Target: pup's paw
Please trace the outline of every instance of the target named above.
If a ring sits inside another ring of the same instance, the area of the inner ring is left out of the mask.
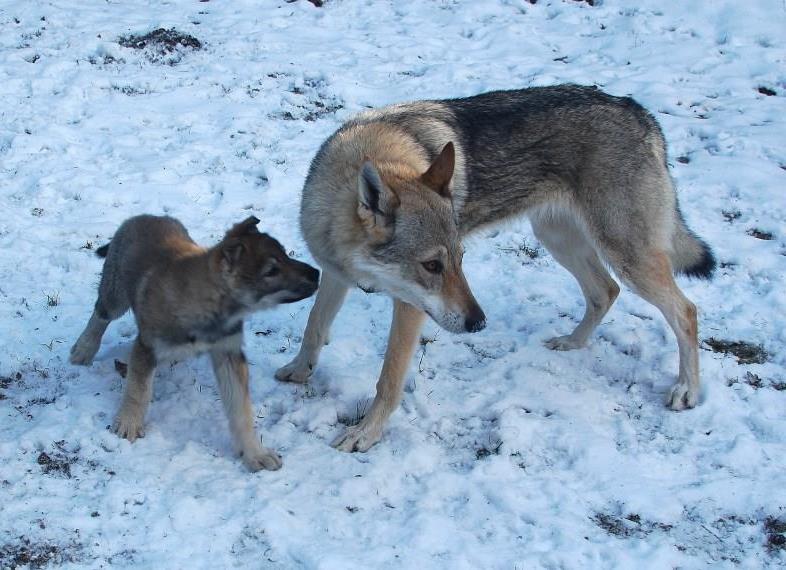
[[[274,450],[264,447],[260,447],[259,449],[246,452],[243,452],[242,457],[244,463],[251,472],[256,472],[263,469],[273,471],[280,469],[283,463],[281,458]]]
[[[698,402],[699,394],[698,388],[693,388],[689,385],[678,381],[668,392],[666,403],[668,407],[675,411],[678,411],[695,407]]]
[[[361,421],[361,424],[347,428],[344,433],[333,440],[331,446],[341,451],[348,452],[365,452],[369,449],[381,439],[382,432],[381,428],[369,427],[365,425]]]
[[[145,436],[144,424],[142,419],[134,415],[120,412],[116,417],[113,423],[112,430],[120,437],[126,439],[132,443],[137,439]]]
[[[69,360],[71,364],[78,365],[88,366],[92,363],[93,359],[99,348],[99,344],[92,345],[85,342],[78,342],[71,348]]]
[[[296,358],[295,360],[280,368],[275,373],[275,378],[280,381],[299,383],[306,383],[312,374],[313,366],[307,363],[304,365]]]
[[[576,340],[570,335],[556,337],[546,340],[543,344],[548,348],[552,350],[565,351],[583,348],[587,344]]]

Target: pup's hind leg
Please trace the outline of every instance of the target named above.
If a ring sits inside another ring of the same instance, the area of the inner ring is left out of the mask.
[[[242,351],[223,351],[217,350],[211,352],[211,360],[234,442],[240,453],[244,463],[253,473],[261,469],[276,470],[282,466],[281,458],[274,450],[264,447],[254,428],[253,413],[249,390],[249,371],[247,361]]]
[[[305,383],[311,375],[317,363],[321,350],[328,341],[330,327],[345,300],[348,289],[347,285],[336,276],[327,270],[323,269],[322,276],[316,296],[315,303],[310,313],[299,353],[291,362],[276,371],[275,376],[277,380],[301,383]]]
[[[156,362],[152,350],[144,345],[138,336],[133,346],[129,364],[126,384],[121,404],[113,423],[113,431],[118,435],[132,442],[139,437],[144,437],[144,418],[152,396],[152,383]]]
[[[620,291],[619,287],[605,268],[593,246],[582,229],[567,215],[557,217],[547,216],[532,216],[531,223],[536,236],[557,261],[564,267],[569,270],[578,282],[584,295],[586,306],[584,315],[580,323],[571,334],[552,338],[543,343],[549,348],[555,350],[569,350],[584,347],[590,335],[610,308]]]
[[[674,281],[672,264],[667,253],[661,250],[655,250],[636,259],[633,265],[629,264],[619,268],[621,277],[643,298],[657,307],[664,316],[677,337],[679,352],[679,376],[677,381],[668,393],[666,403],[672,410],[680,410],[694,407],[698,401],[700,390],[697,326],[697,311],[695,305],[687,299]]]
[[[78,365],[90,365],[95,355],[99,349],[101,340],[109,323],[121,317],[130,307],[129,296],[117,274],[118,257],[110,257],[104,264],[99,290],[98,298],[95,304],[94,310],[86,327],[71,349],[70,356],[70,363]]]
[[[108,318],[103,318],[107,315],[96,302],[96,307],[93,312],[87,325],[71,349],[70,354],[70,363],[77,365],[90,365],[99,349],[101,340],[110,321]]]

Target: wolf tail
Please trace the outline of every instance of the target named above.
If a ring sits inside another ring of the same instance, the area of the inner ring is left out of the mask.
[[[716,261],[711,248],[688,228],[681,213],[678,208],[675,232],[672,238],[672,248],[671,259],[675,272],[690,277],[705,279],[711,279],[716,267]]]
[[[95,250],[96,255],[102,258],[106,258],[109,248],[111,242],[109,243],[104,245],[100,247]]]

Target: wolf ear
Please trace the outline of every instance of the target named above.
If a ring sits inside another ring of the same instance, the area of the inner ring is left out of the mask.
[[[386,186],[382,180],[377,169],[370,161],[366,160],[362,166],[358,178],[358,214],[364,227],[375,239],[382,240],[389,238],[392,233],[394,213],[399,204],[398,198],[391,189]]]
[[[227,232],[225,237],[237,237],[250,234],[257,234],[259,232],[256,226],[261,222],[256,216],[251,216],[243,221],[235,225]]]
[[[455,164],[455,150],[453,142],[448,142],[426,172],[421,177],[421,181],[442,196],[449,199],[451,198],[450,183],[454,172]]]
[[[243,242],[238,239],[231,238],[221,245],[221,251],[222,259],[228,264],[230,268],[235,266],[244,253],[246,248]]]

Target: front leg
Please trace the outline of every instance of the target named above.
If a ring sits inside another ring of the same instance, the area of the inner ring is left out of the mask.
[[[137,337],[133,346],[129,364],[126,384],[121,405],[113,423],[113,431],[121,437],[133,442],[138,438],[144,437],[144,418],[152,396],[152,381],[156,363],[153,351],[148,347]]]
[[[241,455],[244,463],[253,473],[261,469],[276,470],[282,466],[281,458],[274,450],[264,447],[254,428],[253,415],[249,390],[249,371],[246,358],[241,350],[231,351],[216,350],[211,352],[211,359],[225,411],[227,415],[234,443]]]
[[[331,443],[333,447],[346,452],[360,451],[365,452],[381,438],[383,428],[389,417],[398,406],[402,398],[404,381],[411,359],[418,344],[419,335],[425,315],[422,311],[400,300],[394,300],[393,318],[382,371],[377,384],[377,391],[372,407],[358,425],[347,428],[345,432]]]
[[[327,344],[331,325],[343,303],[347,294],[348,288],[341,278],[328,270],[323,268],[322,278],[316,296],[315,303],[310,313],[299,353],[291,362],[276,371],[275,376],[278,380],[305,384],[311,375],[316,365],[323,346]]]

